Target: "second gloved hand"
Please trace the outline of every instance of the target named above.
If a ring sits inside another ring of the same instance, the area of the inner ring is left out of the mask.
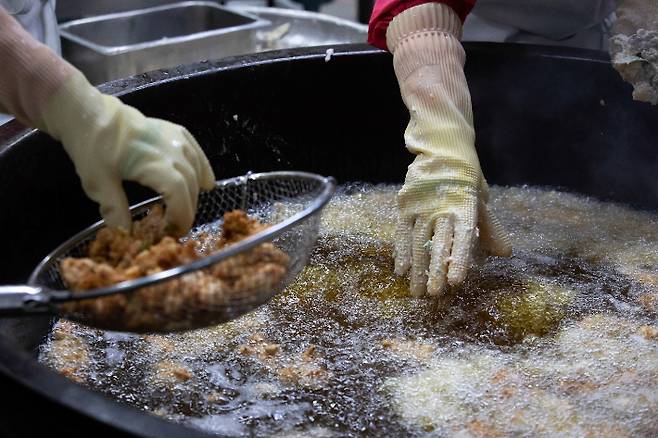
[[[403,187],[398,195],[398,220],[395,242],[395,270],[400,276],[411,269],[411,293],[419,297],[427,291],[431,295],[438,295],[449,285],[457,285],[463,281],[471,264],[473,249],[478,240],[483,248],[493,254],[502,256],[511,254],[509,240],[500,224],[487,210],[488,188],[481,170],[474,144],[474,134],[470,96],[463,71],[465,55],[458,39],[461,33],[461,23],[454,11],[444,4],[428,3],[408,9],[396,16],[389,26],[387,33],[387,44],[394,56],[394,66],[403,99],[410,113],[410,121],[405,134],[406,147],[417,156],[409,167]]]
[[[38,127],[60,141],[71,158],[87,195],[99,204],[101,214],[108,224],[130,230],[131,220],[126,196],[122,187],[122,180],[135,181],[162,194],[166,205],[166,221],[180,233],[184,233],[191,227],[196,211],[199,189],[211,189],[214,185],[215,177],[206,157],[194,138],[184,127],[163,120],[145,117],[142,113],[111,96],[100,93],[95,87],[91,86],[81,73],[75,72],[48,100],[41,112],[41,120]]]

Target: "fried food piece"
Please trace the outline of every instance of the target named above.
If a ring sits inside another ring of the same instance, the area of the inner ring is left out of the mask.
[[[60,320],[55,325],[52,332],[52,338],[49,349],[47,352],[47,359],[53,368],[66,377],[80,383],[84,383],[86,380],[91,359],[88,345],[84,340],[76,331],[74,324],[68,321]]]
[[[435,350],[434,346],[422,342],[410,339],[385,339],[381,341],[382,347],[386,350],[390,351],[399,356],[408,359],[414,359],[421,362],[425,362],[430,359]]]
[[[267,228],[268,228],[268,225],[262,224],[254,218],[249,218],[243,210],[235,210],[234,211],[228,212],[224,215],[224,223],[221,237],[217,245],[218,249],[242,240]]]
[[[165,237],[160,242],[141,252],[135,257],[132,268],[137,268],[140,276],[152,274],[191,262],[199,258],[195,250],[195,245],[193,241],[188,241],[182,244],[170,237]]]
[[[192,372],[182,364],[168,360],[164,360],[154,364],[154,373],[153,377],[156,382],[164,384],[168,386],[172,386],[178,383],[188,382],[193,376]]]
[[[311,344],[302,354],[302,360],[305,362],[309,362],[314,360],[317,356],[317,348],[315,345]]]
[[[164,213],[161,205],[156,205],[151,209],[146,217],[134,223],[131,233],[119,228],[103,228],[97,234],[89,249],[89,257],[98,262],[105,262],[111,265],[124,268],[130,266],[134,257],[142,251],[159,242],[166,236],[165,230]]]
[[[264,243],[249,251],[233,256],[206,269],[190,273],[131,293],[67,303],[61,306],[64,313],[75,314],[79,319],[92,322],[96,327],[144,332],[182,330],[232,320],[230,309],[223,309],[227,304],[235,302],[236,298],[263,300],[270,296],[274,288],[287,272],[289,257],[271,243]],[[148,216],[135,224],[131,234],[119,229],[103,229],[90,245],[89,258],[65,258],[60,265],[60,274],[70,289],[80,292],[150,275],[197,260],[206,255],[193,240],[181,242],[165,234],[162,208],[154,208]],[[215,246],[218,250],[264,230],[267,226],[247,216],[245,212],[238,210],[225,213],[222,233]]]
[[[106,286],[152,274],[194,261],[199,258],[194,249],[194,243],[190,241],[181,244],[170,237],[166,237],[158,243],[146,249],[131,257],[130,266],[123,267],[126,258],[119,261],[118,266],[111,266],[111,260],[103,261],[97,261],[91,258],[67,258],[62,261],[61,266],[62,276],[70,288],[77,291],[81,291]],[[123,240],[123,235],[118,232],[119,239]]]
[[[332,376],[324,364],[316,346],[312,344],[298,355],[291,356],[281,349],[280,345],[268,341],[262,333],[257,332],[252,334],[246,342],[238,347],[237,351],[240,355],[251,358],[267,366],[277,378],[288,384],[319,387]]]
[[[651,314],[658,314],[658,293],[647,293],[639,296],[638,301],[643,307],[645,311]]]
[[[95,261],[89,258],[75,259],[77,258],[65,258],[60,265],[60,272],[64,280],[68,287],[75,291],[91,289],[106,286],[127,280],[123,273],[115,268],[105,263]]]
[[[161,205],[155,205],[144,218],[138,221],[134,222],[131,232],[133,238],[142,242],[146,246],[152,245],[158,242],[168,235],[171,235],[164,220],[164,212]]]
[[[645,339],[650,340],[658,340],[658,328],[653,327],[648,325],[644,325],[639,328],[639,333],[644,336]]]
[[[475,419],[470,421],[466,424],[466,428],[476,437],[483,438],[499,438],[505,435],[500,431],[493,425],[483,421]]]
[[[560,380],[557,387],[565,393],[569,395],[581,394],[594,391],[600,388],[601,385],[599,385],[591,380],[586,378],[566,378]]]
[[[321,384],[321,383],[329,378],[329,372],[323,366],[310,363],[301,362],[278,369],[277,375],[281,380],[298,385],[313,386]]]
[[[160,335],[148,335],[143,338],[148,343],[150,354],[158,357],[165,356],[173,352],[175,348],[175,344],[171,340],[164,336]]]
[[[295,358],[292,362],[282,363],[277,370],[277,375],[282,381],[298,385],[319,387],[326,383],[331,377],[331,373],[323,363],[323,359],[315,345],[311,344],[308,348],[300,353],[299,358]]]
[[[264,337],[259,333],[255,333],[249,338],[248,343],[238,347],[238,352],[245,356],[252,356],[257,357],[261,360],[275,358],[278,354],[280,350],[280,345],[278,344],[266,342]]]
[[[142,246],[141,241],[135,240],[123,229],[113,228],[103,228],[97,234],[89,249],[89,255],[91,259],[97,262],[106,262],[113,266],[125,266],[129,265],[132,258],[138,253]]]

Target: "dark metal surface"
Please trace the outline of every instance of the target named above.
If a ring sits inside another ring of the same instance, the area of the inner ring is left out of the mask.
[[[358,0],[357,13],[357,18],[360,23],[368,24],[370,18],[374,4],[374,0]]]
[[[121,95],[123,100],[150,115],[185,125],[196,137],[207,154],[219,179],[247,172],[296,169],[334,176],[340,181],[401,182],[412,157],[403,146],[402,132],[408,120],[392,69],[390,55],[361,46],[334,46],[335,55],[325,63],[325,48],[266,53],[154,72],[102,86],[104,91]],[[631,90],[608,64],[605,55],[597,52],[494,44],[466,44],[468,58],[466,72],[473,98],[478,148],[483,168],[490,183],[558,186],[607,200],[621,201],[645,209],[658,210],[658,154],[654,141],[658,137],[657,108],[631,101]],[[58,244],[99,217],[96,208],[84,195],[69,159],[58,144],[39,132],[26,135],[13,122],[0,128],[0,225],[6,249],[0,269],[0,284],[23,282],[39,260]],[[33,412],[48,412],[58,416],[59,421],[46,424],[51,434],[90,434],[102,428],[153,436],[193,436],[191,431],[113,402],[39,366],[34,360],[35,348],[48,331],[49,319],[0,320],[0,369],[3,391],[13,392],[4,411],[8,418],[0,427],[16,430],[40,429]],[[127,184],[131,203],[152,195],[147,190]]]

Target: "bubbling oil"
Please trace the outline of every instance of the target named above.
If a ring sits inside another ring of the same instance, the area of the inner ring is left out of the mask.
[[[320,237],[309,264],[286,291],[261,308],[227,324],[196,331],[166,335],[141,336],[99,331],[61,320],[41,349],[40,360],[66,375],[116,399],[179,423],[230,436],[492,436],[529,435],[656,436],[658,432],[658,219],[655,215],[566,193],[535,188],[492,188],[490,206],[510,233],[515,252],[511,258],[489,257],[473,268],[464,284],[437,300],[410,297],[407,278],[394,275],[392,254],[395,220],[395,194],[400,186],[344,185],[324,211]]]

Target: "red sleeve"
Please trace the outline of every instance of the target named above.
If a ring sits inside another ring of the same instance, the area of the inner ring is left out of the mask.
[[[466,17],[475,4],[476,0],[376,0],[369,23],[368,39],[368,43],[382,49],[387,50],[386,39],[386,32],[389,24],[396,15],[407,9],[421,4],[433,2],[446,4],[455,11],[463,23]]]

